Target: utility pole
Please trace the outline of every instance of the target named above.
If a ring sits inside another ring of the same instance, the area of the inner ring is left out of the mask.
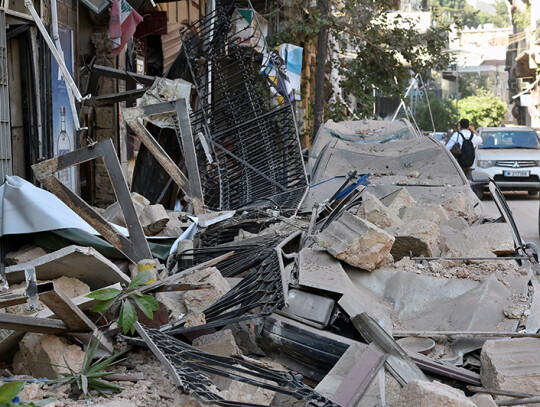
[[[316,71],[315,78],[315,89],[314,112],[314,136],[316,135],[319,128],[322,125],[324,116],[324,95],[326,68],[327,51],[328,43],[328,33],[329,29],[328,25],[323,25],[320,30],[318,35],[317,44]],[[317,0],[318,7],[321,13],[321,16],[324,20],[328,15],[328,0]]]

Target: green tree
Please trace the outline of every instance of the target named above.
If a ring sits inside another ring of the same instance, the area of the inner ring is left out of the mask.
[[[507,0],[497,0],[494,5],[496,12],[493,14],[479,10],[468,4],[466,0],[432,0],[432,13],[434,21],[438,24],[448,24],[454,19],[458,19],[463,26],[474,27],[488,23],[493,23],[497,28],[510,27],[510,22],[507,4]]]
[[[436,129],[432,129],[433,126],[428,105],[424,103],[417,108],[416,120],[419,127],[424,130],[446,131],[450,128],[455,128],[455,124],[458,120],[458,113],[456,105],[453,100],[436,98],[430,98],[431,113],[433,116],[433,121]]]
[[[459,116],[462,118],[467,118],[477,127],[484,126],[482,127],[499,126],[508,110],[507,105],[499,98],[490,94],[487,92],[482,92],[481,94],[474,96],[470,96],[459,101],[458,108]]]
[[[299,11],[294,20],[290,21],[285,31],[275,34],[270,40],[271,44],[286,42],[302,45],[318,36],[317,59],[318,63],[315,87],[316,101],[314,108],[315,133],[317,129],[317,123],[322,123],[321,99],[326,105],[326,118],[338,118],[348,110],[344,102],[351,97],[355,97],[357,106],[355,113],[360,117],[371,117],[375,89],[389,97],[399,97],[407,87],[412,74],[445,69],[451,62],[453,57],[446,52],[448,25],[441,25],[437,27],[427,27],[425,32],[419,32],[414,21],[404,16],[393,19],[388,14],[393,5],[391,0],[344,0],[331,8],[326,8],[325,0],[318,0],[319,8],[310,10],[310,14]],[[333,88],[321,73],[327,72],[332,68],[336,69],[340,76],[340,97],[335,97]],[[349,57],[334,57],[329,64],[325,53],[329,47],[336,53],[348,51]],[[305,5],[298,10],[308,10],[310,1],[305,0]],[[324,38],[326,29],[330,30],[329,41]]]

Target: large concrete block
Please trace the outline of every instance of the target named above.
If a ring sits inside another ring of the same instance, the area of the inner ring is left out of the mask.
[[[436,381],[432,382],[417,380],[410,381],[401,391],[399,400],[395,407],[475,407],[474,403],[466,397],[463,391],[459,390]]]
[[[374,195],[370,193],[363,193],[363,202],[359,207],[356,216],[374,224],[380,228],[383,229],[401,224],[403,222]]]
[[[488,394],[484,394],[478,393],[471,397],[470,399],[476,406],[477,407],[497,407],[497,405],[494,400],[492,396]]]
[[[540,393],[540,338],[515,338],[513,339],[491,340],[485,342],[481,352],[481,380],[484,387],[491,388],[495,388],[520,392],[536,394]]]
[[[423,255],[427,257],[439,256],[439,225],[424,219],[415,219],[391,230],[395,237],[395,242],[392,248],[391,253],[396,262],[407,256],[412,252],[413,256],[419,256]]]
[[[24,375],[28,375],[38,378],[45,377],[49,379],[54,379],[61,378],[63,373],[69,373],[68,367],[77,372],[81,371],[85,353],[81,348],[75,345],[68,345],[65,339],[51,335],[45,335],[34,333],[27,333],[19,344],[20,351],[15,355],[13,366],[15,374]]]
[[[314,240],[321,246],[327,249],[328,252],[335,257],[353,266],[366,270],[371,271],[380,266],[386,259],[394,243],[394,237],[370,222],[361,219],[345,211],[341,218],[331,223],[324,231],[319,234],[314,236]]]

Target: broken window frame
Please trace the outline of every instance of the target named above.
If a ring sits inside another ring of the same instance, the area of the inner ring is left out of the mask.
[[[187,200],[193,204],[193,209],[195,214],[204,213],[203,205],[204,206],[202,190],[198,167],[196,154],[189,117],[186,99],[179,99],[174,101],[137,107],[130,108],[123,110],[123,118],[136,135],[184,193]],[[147,117],[154,114],[162,114],[164,113],[173,113],[173,120],[179,125],[175,127],[178,141],[181,146],[189,176],[189,178],[184,174],[139,119]]]
[[[129,190],[120,166],[116,152],[111,139],[103,141],[33,165],[32,168],[37,179],[48,189],[80,216],[131,261],[136,264],[141,260],[153,258],[133,204]],[[99,157],[103,158],[116,196],[125,218],[130,240],[112,226],[88,204],[55,177],[55,173],[69,167],[93,160]]]

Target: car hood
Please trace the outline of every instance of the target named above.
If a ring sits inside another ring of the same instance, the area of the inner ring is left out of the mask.
[[[476,156],[477,160],[540,160],[540,150],[534,149],[477,149]]]

